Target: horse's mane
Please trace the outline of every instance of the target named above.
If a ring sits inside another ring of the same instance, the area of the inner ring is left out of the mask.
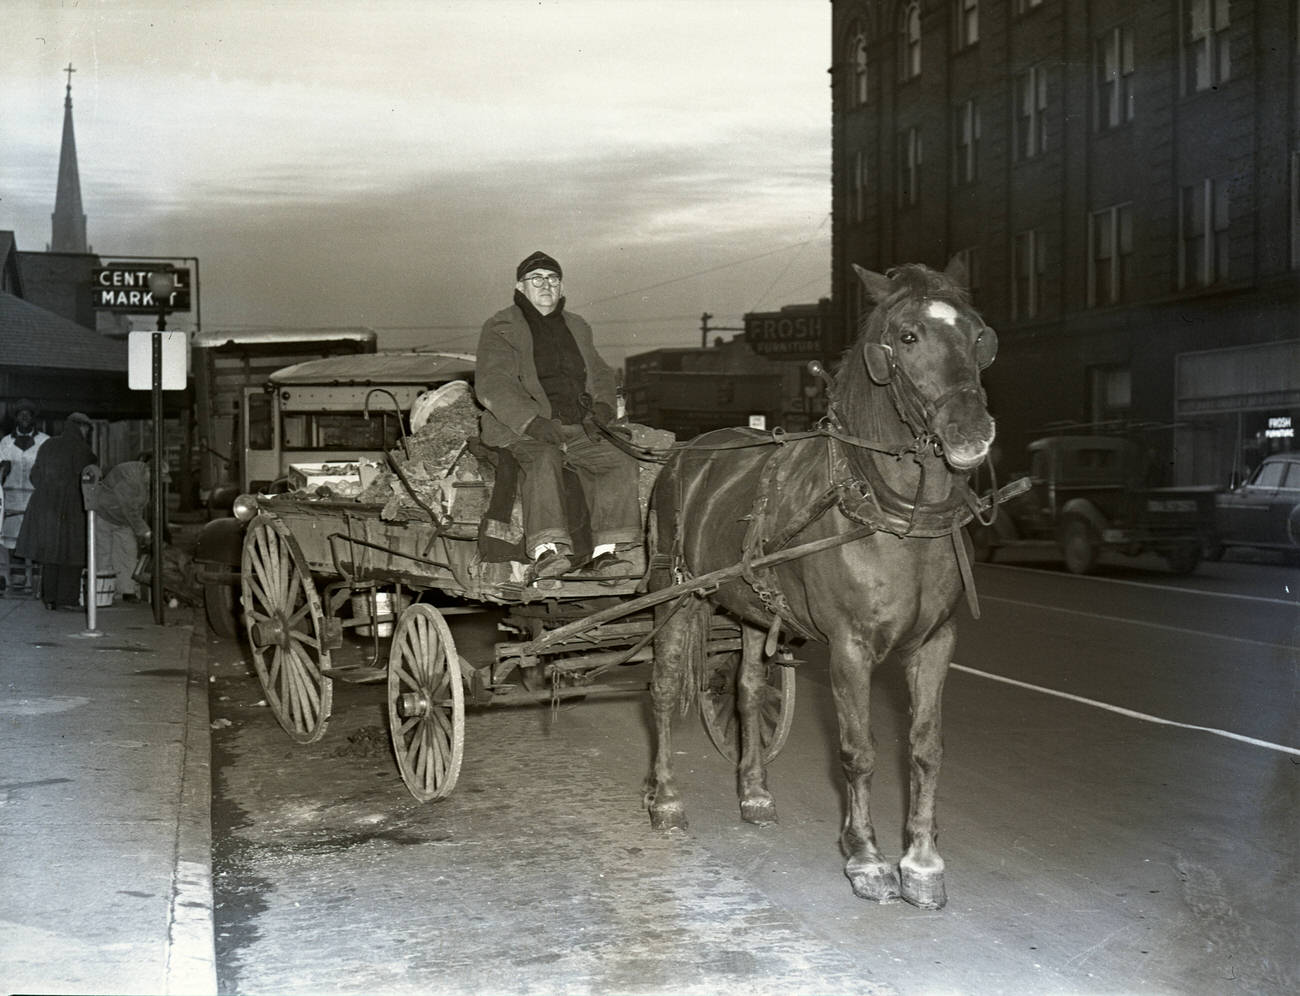
[[[859,319],[857,336],[843,355],[831,391],[831,400],[841,417],[853,424],[860,413],[866,413],[887,392],[871,380],[862,355],[864,343],[881,341],[887,316],[903,300],[943,300],[964,308],[970,305],[969,292],[947,274],[918,263],[902,264],[886,272],[892,284],[889,293]],[[851,429],[863,429],[860,425],[849,425]]]

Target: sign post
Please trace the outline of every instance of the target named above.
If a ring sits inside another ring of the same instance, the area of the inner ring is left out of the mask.
[[[149,290],[157,307],[157,331],[152,334],[151,363],[151,407],[153,422],[153,450],[151,488],[153,503],[151,529],[152,578],[151,583],[151,598],[155,623],[161,626],[164,622],[163,560],[164,546],[164,518],[165,504],[163,462],[165,458],[163,434],[163,337],[166,327],[167,302],[171,301],[175,286],[175,275],[170,269],[159,269],[150,273],[148,279]]]

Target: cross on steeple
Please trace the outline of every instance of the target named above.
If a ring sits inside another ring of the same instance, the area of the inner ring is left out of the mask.
[[[62,71],[68,74],[67,88],[70,93],[71,75],[76,71],[73,67],[71,63]]]

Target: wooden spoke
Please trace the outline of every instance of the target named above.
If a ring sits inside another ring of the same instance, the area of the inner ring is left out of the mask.
[[[322,673],[329,667],[329,653],[324,640],[324,612],[309,569],[295,538],[275,515],[263,514],[250,523],[245,538],[241,565],[242,599],[254,666],[273,714],[289,736],[299,743],[315,742],[325,733],[332,703],[332,681]]]
[[[710,739],[719,752],[734,763],[739,761],[739,715],[737,709],[736,684],[740,653],[735,652],[709,656],[699,697],[701,718]],[[769,662],[763,700],[760,710],[760,735],[763,746],[763,762],[769,764],[779,753],[787,738],[793,721],[795,694],[795,683],[793,669]]]
[[[435,607],[418,602],[404,610],[398,620],[390,648],[387,693],[391,737],[400,773],[410,793],[421,802],[447,797],[458,779],[463,753],[464,721],[463,687],[459,659],[448,627]]]

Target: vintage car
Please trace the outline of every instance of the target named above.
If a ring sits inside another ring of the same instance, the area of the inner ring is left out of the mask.
[[[1146,448],[1135,440],[1116,436],[1062,435],[1034,440],[1029,447],[1029,491],[1005,504],[991,527],[973,523],[970,528],[976,558],[991,561],[997,552],[1033,548],[1058,550],[1070,572],[1084,575],[1094,569],[1102,550],[1133,556],[1149,550],[1165,558],[1171,571],[1183,575],[1194,571],[1213,536],[1214,487],[1151,487],[1151,465]]]
[[[1300,562],[1300,452],[1273,454],[1265,459],[1242,486],[1216,495],[1216,539],[1207,552],[1210,557],[1217,559],[1226,548],[1241,547],[1282,551],[1291,562]]]

